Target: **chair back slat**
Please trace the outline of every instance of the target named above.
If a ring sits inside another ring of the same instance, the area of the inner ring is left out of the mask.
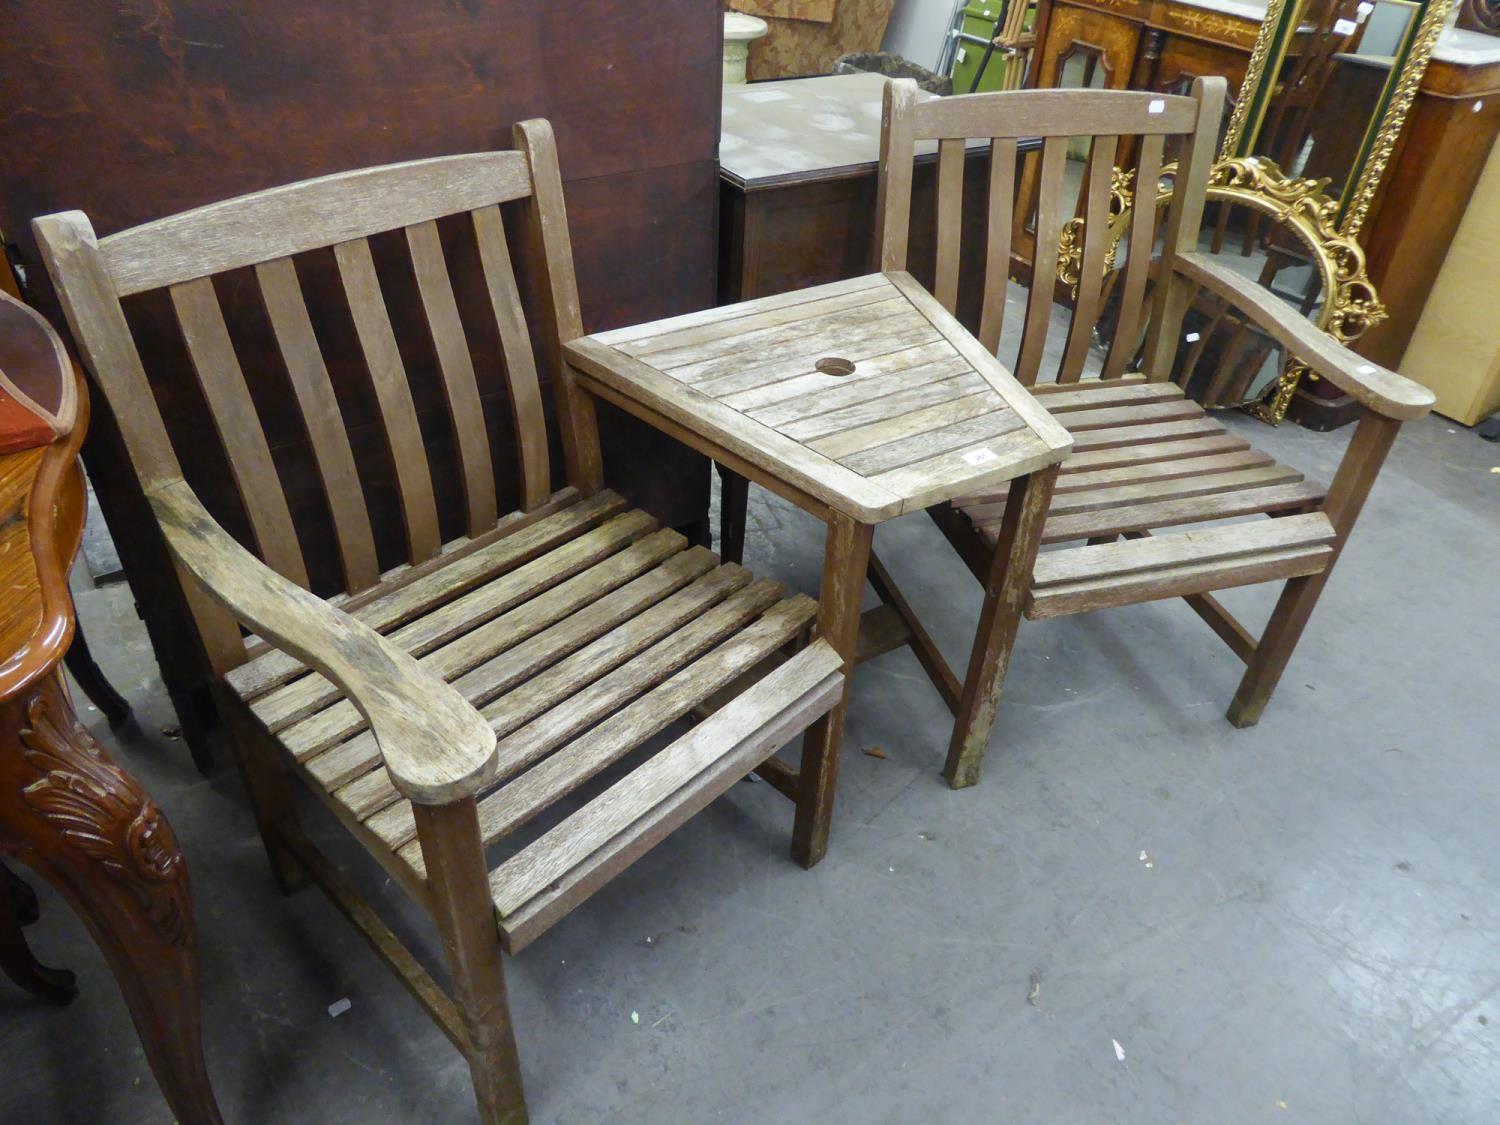
[[[329,175],[212,204],[119,232],[101,242],[117,296],[124,296],[315,249],[500,202],[523,198],[530,193],[530,174],[523,154],[507,151],[441,157]]]
[[[255,549],[277,570],[305,587],[312,558],[303,559],[297,537],[326,542],[326,531],[300,527],[298,459],[316,466],[347,591],[366,590],[381,580],[380,551],[391,551],[396,514],[374,511],[375,498],[396,497],[407,565],[434,559],[442,547],[436,473],[452,473],[461,489],[463,533],[483,536],[498,523],[501,492],[486,414],[489,376],[501,374],[514,425],[519,470],[509,493],[528,511],[553,497],[541,384],[500,206],[527,199],[539,253],[525,260],[548,322],[540,333],[556,399],[569,483],[585,496],[602,486],[598,435],[591,408],[561,363],[560,342],[583,332],[555,144],[549,124],[536,119],[515,126],[515,150],[436,158],[342,173],[223,201],[97,239],[86,217],[76,212],[39,218],[34,227],[83,358],[111,406],[147,489],[181,481],[183,473],[157,397],[146,374],[124,299],[166,288],[227,460]],[[285,405],[262,427],[253,404],[276,392],[278,355],[308,443],[307,453],[289,448]],[[217,275],[254,269],[261,310],[227,296],[244,290],[242,278]],[[435,433],[426,412],[441,394],[449,440]],[[142,298],[142,339],[151,331],[152,298]]]
[[[421,300],[438,363],[450,419],[458,448],[468,536],[476,536],[493,525],[498,517],[494,470],[473,362],[459,314],[435,219],[406,227],[405,233]]]
[[[956,312],[959,278],[963,185],[965,167],[966,141],[961,138],[941,141],[939,145],[936,256],[934,295],[950,313]]]
[[[1174,179],[1174,189],[1165,222],[1161,258],[1172,263],[1180,252],[1196,250],[1206,199],[1208,179],[1217,148],[1219,120],[1224,96],[1224,81],[1199,79],[1194,88],[1204,88],[1202,109],[1195,127],[1184,139]],[[1172,272],[1156,286],[1152,296],[1152,312],[1144,352],[1143,367],[1153,380],[1169,380],[1179,340],[1182,321],[1196,286]]]
[[[989,140],[991,159],[983,288],[975,326],[981,343],[995,354],[1014,355],[1013,373],[1026,386],[1045,376],[1072,383],[1097,368],[1110,377],[1120,377],[1139,355],[1154,378],[1169,377],[1171,356],[1158,322],[1178,331],[1186,298],[1174,271],[1165,271],[1169,283],[1149,290],[1157,215],[1154,201],[1169,142],[1181,142],[1180,200],[1174,196],[1163,253],[1169,259],[1192,246],[1202,216],[1207,174],[1224,96],[1222,79],[1196,79],[1190,96],[1114,90],[1026,90],[918,100],[914,82],[896,79],[885,92],[878,197],[880,269],[907,270],[916,145],[938,142],[936,297],[950,310],[975,307],[962,296],[962,255],[948,252],[959,243],[963,146],[970,139]],[[1128,262],[1118,262],[1122,232],[1113,210],[1117,157],[1139,151],[1138,206],[1129,223]],[[1030,273],[1030,291],[1019,325],[1006,323],[1012,252],[1018,251],[1018,270]],[[1085,141],[1088,155],[1077,196],[1068,187],[1071,143]],[[1093,346],[1101,322],[1118,324],[1108,353],[1096,357]],[[1058,321],[1068,324],[1060,349],[1049,348],[1049,332]],[[1028,144],[1024,167],[1018,167],[1019,142],[1040,139],[1039,152]],[[1053,308],[1070,303],[1058,283],[1060,276],[1073,286],[1071,309]]]
[[[169,291],[185,343],[223,447],[261,558],[282,576],[301,585],[307,585],[306,569],[285,496],[279,485],[266,486],[278,479],[270,450],[230,337],[211,278],[203,277],[171,286]]]
[[[499,328],[507,376],[506,384],[516,432],[523,509],[528,510],[543,502],[551,493],[551,475],[538,374],[498,205],[474,210],[472,217],[479,247],[482,270],[494,317]]]
[[[1112,175],[1118,138],[1109,134],[1093,137],[1090,159],[1086,175],[1086,202],[1084,213],[1083,243],[1074,311],[1061,364],[1057,376],[1057,382],[1076,382],[1081,378],[1098,317],[1105,272],[1106,253],[1112,237],[1109,221]]]
[[[349,308],[377,402],[383,435],[395,468],[408,550],[412,563],[420,563],[436,555],[441,543],[431,474],[411,392],[367,240],[362,238],[335,245],[334,252]]]
[[[258,264],[255,268],[264,306],[304,421],[332,522],[347,590],[354,594],[375,584],[381,577],[373,533],[348,434],[310,318],[292,258],[285,257]]]
[[[980,340],[991,353],[998,352],[1007,304],[1012,234],[1012,214],[1014,203],[1017,142],[1015,138],[994,138],[991,142],[985,273],[981,310]]]
[[[1134,205],[1131,212],[1126,261],[1119,287],[1118,316],[1114,333],[1101,373],[1103,379],[1122,376],[1140,348],[1146,286],[1156,234],[1157,207],[1155,201],[1162,167],[1165,138],[1159,134],[1142,137],[1135,179]]]
[[[1034,384],[1038,376],[1050,326],[1058,261],[1054,248],[1059,245],[1064,224],[1070,216],[1070,208],[1065,208],[1064,187],[1068,139],[1066,135],[1049,135],[1043,142],[1036,224],[1036,244],[1039,248],[1034,261],[1022,336],[1014,375],[1025,387]]]

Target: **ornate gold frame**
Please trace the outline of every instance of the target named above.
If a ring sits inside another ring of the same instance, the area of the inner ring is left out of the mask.
[[[1380,117],[1370,123],[1362,162],[1338,201],[1322,194],[1322,183],[1288,178],[1271,162],[1261,158],[1248,178],[1242,168],[1228,175],[1247,184],[1234,201],[1273,214],[1287,205],[1270,190],[1285,192],[1289,185],[1314,185],[1296,204],[1302,211],[1319,216],[1302,235],[1318,256],[1346,267],[1351,264],[1350,251],[1358,254],[1358,286],[1369,295],[1352,297],[1341,307],[1344,291],[1328,285],[1324,305],[1330,319],[1319,325],[1346,344],[1386,315],[1364,270],[1364,256],[1356,240],[1368,213],[1447,17],[1457,0],[1426,0],[1422,16],[1410,40],[1399,72],[1392,75]],[[1211,183],[1219,181],[1220,168],[1235,161],[1228,155],[1254,142],[1269,96],[1245,97],[1246,90],[1262,94],[1268,74],[1274,80],[1285,52],[1285,25],[1297,21],[1303,0],[1287,5],[1287,0],[1271,0],[1249,63]],[[1245,406],[1247,412],[1275,426],[1283,419],[1307,368],[1293,359],[1260,401]],[[1251,102],[1260,106],[1260,114],[1250,130],[1248,119]],[[1262,191],[1268,192],[1266,204],[1251,200]],[[1270,59],[1275,45],[1280,45],[1274,66]],[[1308,240],[1308,235],[1327,240],[1321,243]]]
[[[1316,325],[1347,345],[1388,316],[1367,274],[1364,252],[1354,237],[1337,230],[1338,201],[1323,193],[1327,181],[1286,176],[1274,162],[1257,156],[1220,159],[1210,172],[1207,201],[1251,207],[1294,234],[1308,249],[1319,274],[1325,296]],[[1113,269],[1136,202],[1132,172],[1116,167],[1111,180],[1110,239],[1104,262],[1105,273]],[[1283,418],[1296,387],[1308,369],[1293,359],[1260,401],[1246,405],[1247,412],[1274,425]],[[1075,217],[1064,228],[1059,248],[1059,279],[1076,291],[1082,259],[1083,220]],[[1173,188],[1158,182],[1155,203],[1159,208],[1168,204]],[[1161,180],[1170,181],[1176,176],[1175,163],[1162,168]]]
[[[1257,137],[1270,99],[1267,78],[1279,73],[1304,0],[1270,0],[1210,180],[1208,200],[1251,207],[1293,231],[1310,250],[1323,278],[1325,297],[1317,325],[1347,344],[1387,315],[1367,274],[1364,255],[1357,240],[1448,15],[1457,0],[1425,0],[1425,7],[1407,48],[1402,66],[1383,95],[1384,111],[1369,125],[1361,164],[1338,200],[1325,195],[1326,181],[1289,177],[1271,160],[1242,153]],[[1293,359],[1260,400],[1243,407],[1249,413],[1275,426],[1283,419],[1307,368]],[[1132,205],[1132,173],[1115,168],[1112,180],[1111,237],[1104,270],[1112,270]],[[1076,290],[1082,255],[1083,219],[1074,218],[1064,228],[1059,246],[1059,277]],[[1170,189],[1158,189],[1158,203],[1170,196]],[[1173,167],[1163,168],[1163,178],[1170,177]]]

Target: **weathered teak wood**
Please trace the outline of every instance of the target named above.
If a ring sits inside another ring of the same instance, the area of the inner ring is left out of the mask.
[[[827,651],[846,677],[854,662],[911,643],[950,707],[959,707],[958,682],[884,569],[870,564],[873,527],[889,518],[1055,466],[1071,443],[1064,432],[985,346],[954,320],[949,299],[955,289],[963,145],[940,148],[939,243],[952,269],[940,265],[937,297],[924,291],[905,271],[894,270],[573,341],[563,350],[580,386],[665,429],[731,471],[782,495],[828,523],[816,645],[781,664],[774,676],[807,659],[809,651]],[[826,853],[846,703],[843,697],[807,731],[798,770],[773,761],[762,762],[761,773],[797,802],[793,855],[809,867]],[[879,206],[890,234],[886,254],[905,241],[910,183],[898,171],[885,181]],[[861,622],[860,600],[868,571],[887,606]],[[393,804],[380,829],[407,832],[404,810]],[[518,738],[517,752],[538,740],[528,727],[506,735],[502,744]],[[767,658],[792,635],[782,632],[754,657]],[[886,138],[886,150],[901,147],[897,128]],[[890,98],[910,100],[910,89],[897,85]],[[502,803],[517,785],[513,781],[495,795]],[[384,800],[385,791],[358,798]],[[725,540],[739,543],[742,529]]]
[[[774,488],[787,487],[859,522],[875,524],[993,481],[1001,482],[1054,462],[1069,445],[1065,433],[988,351],[963,329],[942,304],[905,274],[897,271],[770,298],[635,330],[635,335],[608,333],[575,341],[565,350],[584,387],[675,423],[747,465],[747,475]]]
[[[1224,88],[1221,80],[1199,80],[1190,97],[1084,91],[1033,91],[938,99],[918,105],[900,81],[887,87],[881,178],[882,268],[905,268],[912,152],[918,140],[990,138],[997,149],[1030,134],[1044,137],[1035,225],[1038,247],[1054,247],[1072,206],[1062,193],[1068,137],[1090,140],[1076,300],[1054,381],[1036,384],[1037,398],[1075,438],[1061,470],[929,508],[935,521],[985,588],[986,595],[946,770],[952,785],[971,784],[976,779],[1020,616],[1042,618],[1175,596],[1182,597],[1248,666],[1228,716],[1238,726],[1254,723],[1272,692],[1402,420],[1421,416],[1433,405],[1430,392],[1353,354],[1316,329],[1267,290],[1195,251]],[[1210,333],[1204,328],[1178,364],[1183,317],[1198,288],[1243,325],[1226,360],[1226,378],[1256,362],[1264,339],[1277,342],[1369,409],[1331,488],[1327,490],[1231,434],[1168,379],[1189,377]],[[1135,207],[1121,276],[1110,280],[1120,301],[1100,377],[1082,377],[1102,302],[1112,154],[1127,140],[1139,148],[1138,192],[1157,182],[1170,140],[1178,145],[1175,191],[1159,232],[1157,207]],[[1007,169],[993,176],[980,340],[990,352],[998,347],[1005,300],[1005,273],[993,260],[997,247],[1007,251],[1017,216],[1013,173]],[[1018,346],[1017,379],[1029,386],[1040,374],[1053,307],[1057,253],[1039,253]],[[1212,597],[1212,590],[1283,579],[1287,587],[1261,638],[1255,638]],[[939,282],[958,276],[957,262],[939,259]],[[1036,557],[1036,541],[1067,546]],[[1199,523],[1204,528],[1152,533]],[[958,296],[944,286],[944,305]]]
[[[39,218],[35,227],[85,361],[109,395],[217,677],[216,690],[274,869],[285,888],[318,881],[468,1059],[483,1121],[524,1122],[526,1106],[501,964],[718,796],[806,730],[815,766],[780,787],[798,802],[793,837],[804,853],[809,823],[825,846],[846,678],[854,647],[840,604],[822,624],[829,639],[806,643],[818,605],[713,557],[606,488],[592,399],[561,353],[583,331],[552,130],[536,120],[516,127],[517,151],[435,159],[332,176],[213,205],[97,240],[81,213]],[[214,274],[253,266],[271,330],[312,443],[346,578],[346,591],[326,600],[311,594],[271,441],[262,429],[216,295]],[[202,506],[179,468],[119,303],[123,295],[167,287],[246,514],[253,551],[235,542]],[[392,469],[407,553],[395,567],[380,572],[365,491],[294,259],[330,247]],[[880,337],[891,348],[939,343],[950,364],[900,408],[954,434],[880,460],[880,470],[905,467],[1023,424],[994,382],[961,359],[926,313],[892,282],[878,277],[813,310],[825,335],[870,298],[907,314]],[[446,994],[298,829],[286,774],[298,774],[392,878],[433,916],[453,981]],[[493,314],[515,434],[513,459],[490,448],[477,375],[442,240],[452,231],[476,239],[484,297],[464,304]],[[464,499],[463,537],[442,543],[428,455],[401,349],[431,344]],[[539,331],[561,427],[567,487],[554,490],[539,374],[500,210],[513,201],[529,208],[550,321]],[[643,353],[676,349],[703,386],[734,383],[735,329],[694,323],[631,344]],[[400,232],[429,340],[398,340],[369,239]],[[890,434],[869,430],[886,416],[850,400],[863,433],[842,455],[870,457]],[[500,513],[498,471],[516,477],[520,512]],[[543,816],[554,821],[523,847],[515,830]],[[855,553],[841,589],[860,582],[864,557]],[[809,483],[833,461],[808,451]],[[986,394],[983,412],[956,404]],[[712,715],[682,730],[713,699]]]

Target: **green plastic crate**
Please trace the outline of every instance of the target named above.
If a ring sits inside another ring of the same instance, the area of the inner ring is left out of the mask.
[[[969,92],[988,43],[993,36],[1003,7],[1001,0],[989,1],[964,6],[961,36],[955,48],[951,73],[954,94],[964,94]],[[1010,61],[997,50],[990,59],[977,92],[1001,91]],[[1033,15],[1028,12],[1026,24],[1029,30]]]

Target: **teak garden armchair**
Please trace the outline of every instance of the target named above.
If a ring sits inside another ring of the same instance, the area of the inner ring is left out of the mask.
[[[895,81],[886,87],[878,206],[880,269],[906,269],[914,146],[920,139],[940,142],[935,295],[951,312],[957,304],[964,153],[969,137],[992,141],[980,340],[993,352],[1000,344],[1006,307],[1018,138],[1043,137],[1035,227],[1037,252],[1013,373],[1075,438],[1072,456],[1026,493],[978,495],[928,511],[984,587],[985,597],[944,773],[955,788],[976,782],[1021,616],[1036,619],[1181,595],[1248,667],[1227,714],[1238,728],[1255,724],[1281,675],[1403,420],[1425,416],[1434,400],[1425,388],[1359,357],[1310,325],[1268,290],[1196,251],[1224,93],[1223,79],[1197,79],[1189,96],[1093,91],[1021,91],[917,102],[913,84]],[[1198,288],[1252,323],[1366,408],[1330,488],[1323,488],[1230,433],[1181,391],[1204,354],[1196,333],[1182,334],[1183,315]],[[1105,279],[1110,177],[1121,140],[1140,142],[1136,185],[1153,185],[1165,171],[1166,143],[1177,145],[1174,194],[1160,232],[1154,206],[1133,212],[1112,340],[1097,374],[1084,378]],[[1054,381],[1039,383],[1054,304],[1059,236],[1073,213],[1073,195],[1063,189],[1071,137],[1089,139],[1080,281]],[[1280,579],[1287,582],[1264,631],[1256,638],[1212,596],[1215,590]],[[943,667],[903,599],[875,572],[878,592],[906,619],[911,641],[929,670]],[[1039,554],[1038,544],[1069,544]]]
[[[107,395],[174,561],[216,674],[218,697],[274,868],[289,887],[309,876],[327,889],[468,1059],[483,1119],[522,1121],[525,1106],[500,957],[528,943],[804,729],[802,776],[813,775],[798,803],[794,842],[825,834],[829,802],[815,800],[838,747],[825,716],[843,697],[843,661],[824,639],[807,640],[819,606],[717,559],[605,489],[593,405],[557,360],[560,344],[583,332],[551,127],[536,120],[516,126],[517,150],[429,159],[324,177],[219,203],[97,239],[81,212],[39,218],[34,225],[83,359]],[[265,317],[313,448],[346,579],[346,592],[326,601],[310,593],[296,529],[215,288],[214,275],[252,266]],[[186,483],[123,310],[121,297],[166,288],[254,536],[253,555],[222,530]],[[394,469],[408,557],[381,573],[359,470],[329,376],[330,358],[309,314],[299,256],[330,249]],[[402,356],[368,239],[385,231],[405,240],[461,468],[466,535],[440,543],[432,476]],[[288,766],[436,921],[452,978],[451,998],[308,842],[293,817]],[[520,511],[498,514],[495,465],[507,451],[490,447],[448,257],[456,237],[477,248],[482,308],[499,332],[519,466]],[[544,326],[568,484],[553,490],[539,381],[499,206],[525,200],[553,324]],[[701,720],[658,750],[657,733],[692,716]],[[756,679],[782,649],[791,655]],[[495,866],[485,852],[504,843]]]

